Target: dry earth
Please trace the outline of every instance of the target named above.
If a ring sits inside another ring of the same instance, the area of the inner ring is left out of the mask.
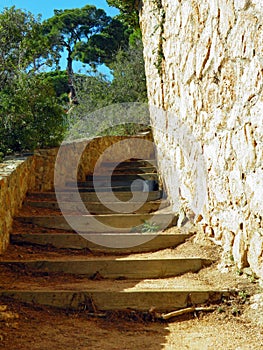
[[[13,350],[50,350],[54,349],[83,350],[131,350],[144,349],[158,350],[189,349],[194,350],[217,349],[239,350],[262,349],[263,345],[263,330],[243,314],[236,314],[233,309],[237,307],[238,311],[242,313],[245,308],[241,305],[223,305],[211,314],[184,315],[170,322],[159,322],[143,321],[139,316],[133,315],[131,320],[124,319],[129,315],[108,315],[106,319],[92,318],[84,312],[76,313],[70,313],[44,308],[37,308],[29,307],[15,303],[5,302],[8,311],[0,313],[0,349]]]
[[[218,262],[196,273],[191,273],[177,277],[182,284],[191,281],[194,285],[200,281],[215,287],[238,289],[237,295],[217,305],[214,313],[198,312],[185,315],[165,321],[159,319],[155,313],[141,314],[128,311],[124,313],[112,313],[92,315],[83,310],[76,312],[63,311],[45,307],[29,306],[7,300],[0,300],[0,349],[11,350],[98,350],[136,350],[140,349],[163,350],[182,350],[186,349],[197,350],[215,349],[234,350],[263,349],[263,301],[251,309],[251,297],[263,291],[254,275],[247,269],[243,273],[234,267],[229,266],[219,269]],[[161,258],[167,254],[177,256],[201,256],[216,259],[220,256],[220,248],[216,248],[212,243],[200,236],[197,235],[185,243],[176,248],[153,253],[150,255]],[[39,248],[10,246],[6,256],[10,258],[35,254],[44,256],[46,248]],[[81,252],[65,251],[59,253],[77,255],[90,254],[90,252]],[[59,252],[48,247],[49,253],[56,256]],[[27,281],[36,277],[29,274],[25,277]],[[173,283],[174,278],[165,279],[165,283]],[[11,278],[10,271],[6,271],[6,279]],[[141,283],[155,283],[147,280]],[[5,278],[3,270],[0,275]],[[21,271],[22,275],[26,271]]]

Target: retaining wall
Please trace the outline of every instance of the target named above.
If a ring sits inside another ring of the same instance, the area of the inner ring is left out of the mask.
[[[166,187],[175,209],[183,210],[198,221],[202,229],[214,242],[223,246],[225,258],[230,262],[234,259],[239,268],[250,265],[255,273],[263,278],[263,79],[263,4],[261,0],[145,0],[141,2],[140,19],[143,37],[149,100],[151,108],[151,117],[159,164]]]
[[[21,207],[24,199],[29,189],[34,187],[34,175],[31,173],[35,166],[34,157],[29,157],[27,158],[15,159],[0,163],[0,254],[7,248],[9,241],[9,233],[11,232],[12,226],[13,218]]]

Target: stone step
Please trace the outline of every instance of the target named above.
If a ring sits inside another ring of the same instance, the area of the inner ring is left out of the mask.
[[[98,310],[120,310],[131,309],[143,311],[148,311],[154,307],[157,311],[170,311],[192,305],[221,300],[222,296],[226,297],[231,293],[227,290],[219,290],[206,282],[196,278],[193,278],[191,272],[184,276],[154,279],[106,280],[108,279],[96,280],[91,280],[82,276],[58,274],[37,273],[33,275],[27,272],[22,273],[20,269],[13,271],[10,268],[0,265],[0,297],[7,297],[19,300],[24,302],[63,308],[79,310],[85,308],[91,311]]]
[[[108,202],[106,206],[99,202],[65,202],[61,203],[63,210],[68,211],[72,211],[77,212],[83,209],[83,204],[88,210],[91,214],[108,214],[115,213],[118,208],[122,209],[122,213],[126,206],[127,210],[126,213],[150,213],[155,211],[169,206],[169,201],[165,200],[157,200],[153,201],[142,203],[144,204],[138,203],[127,203],[123,202],[119,204],[115,203]],[[55,201],[33,201],[28,199],[25,202],[26,205],[35,208],[44,208],[54,210],[59,210],[59,204]]]
[[[136,227],[141,229],[147,224],[150,230],[151,226],[155,231],[159,231],[167,227],[175,226],[178,220],[178,215],[172,212],[160,213],[156,212],[152,214],[116,214],[94,215],[67,215],[67,221],[64,216],[21,216],[16,217],[16,220],[23,223],[28,223],[42,227],[49,228],[67,230],[77,229],[78,232],[89,232],[93,233],[100,232],[129,232],[132,230],[136,232]],[[71,227],[68,222],[72,223]]]
[[[88,278],[91,278],[95,276],[100,276],[100,278],[115,279],[121,278],[128,279],[163,278],[166,277],[172,277],[183,274],[187,272],[197,272],[202,268],[210,265],[213,261],[207,259],[195,258],[183,258],[149,259],[134,259],[131,257],[125,259],[121,259],[113,256],[109,257],[96,258],[87,256],[81,257],[64,256],[59,258],[48,258],[48,253],[45,259],[38,258],[36,254],[34,257],[29,260],[10,260],[0,261],[0,266],[6,266],[12,270],[19,268],[28,271],[34,271],[52,273],[56,273],[60,272],[66,274],[84,275]]]
[[[58,286],[29,286],[25,286],[21,290],[18,283],[15,289],[0,290],[0,297],[6,297],[23,302],[36,305],[37,304],[70,310],[87,310],[91,312],[101,311],[130,310],[143,311],[148,312],[152,309],[159,312],[168,312],[194,305],[221,301],[223,297],[229,297],[231,292],[224,290],[215,290],[206,287],[202,288],[181,288],[177,286],[166,290],[157,288],[145,290],[136,290],[122,289],[122,286],[111,288],[103,282],[103,289],[99,290],[95,289],[98,284],[93,284],[92,288],[85,287],[86,282],[82,286],[70,285],[63,283]],[[118,285],[122,281],[116,281]]]
[[[178,229],[178,234],[169,234],[161,233],[157,235],[154,233],[127,233],[123,234],[119,233],[106,234],[108,233],[79,235],[75,233],[12,233],[10,237],[11,244],[28,245],[49,246],[60,249],[65,249],[88,250],[95,254],[95,253],[120,254],[125,254],[149,252],[176,246],[180,245],[192,236],[195,232],[190,232],[184,233]]]
[[[146,202],[144,198],[145,193],[139,191],[137,192],[116,192],[115,195],[117,199],[123,202],[131,200],[135,195],[138,199],[142,198],[142,203]],[[27,198],[33,200],[31,199],[38,200],[57,200],[56,192],[30,192]],[[60,200],[67,201],[79,201],[79,194],[74,191],[58,191]],[[80,196],[83,202],[96,202],[100,201],[95,193],[91,192],[89,193],[82,192],[84,193],[80,193]],[[152,201],[160,199],[164,196],[162,191],[152,191],[148,193],[146,201]],[[103,202],[112,202],[112,195],[107,193],[107,192],[103,194]]]
[[[115,193],[120,192],[128,192],[132,193],[131,190],[131,186],[105,186],[101,186],[95,189],[92,185],[92,187],[88,187],[84,186],[86,187],[78,187],[78,192],[85,193],[91,193],[98,192],[102,193],[113,192]],[[133,191],[145,193],[149,191],[149,187],[148,186],[141,183],[134,186],[133,187]],[[73,186],[69,187],[69,186],[64,188],[64,191],[67,192],[67,191],[72,192]]]
[[[158,185],[154,180],[153,182],[146,180],[148,181],[144,181],[136,183],[131,186],[131,184],[125,183],[119,185],[103,183],[102,182],[97,185],[96,190],[94,187],[92,182],[89,183],[87,182],[78,183],[78,192],[87,193],[100,192],[140,192],[145,193],[150,191],[154,191],[158,190]],[[66,188],[65,186],[64,191],[69,191],[71,192],[73,190],[74,184],[72,183],[68,183]]]
[[[149,166],[129,167],[125,166],[127,167],[117,166],[117,167],[113,169],[108,167],[103,167],[103,164],[100,168],[102,174],[109,174],[113,173],[113,175],[124,174],[130,175],[134,174],[147,173],[157,173],[157,168],[154,166]]]
[[[117,167],[126,168],[132,169],[130,168],[147,167],[156,167],[157,165],[157,161],[154,159],[150,160],[134,160],[126,161],[118,163]],[[116,162],[104,162],[100,164],[100,167],[105,167],[103,168],[111,167],[109,168],[116,167]]]
[[[112,189],[112,191],[121,190],[118,188],[122,188],[126,191],[131,191],[131,185],[133,190],[134,191],[153,191],[158,190],[158,182],[154,180],[143,180],[135,182],[133,181],[135,180],[122,180],[109,182],[105,181],[97,181],[96,179],[96,189],[100,189],[98,190],[101,191],[101,188],[105,188]],[[85,181],[83,182],[77,182],[78,189],[79,188],[94,189],[94,182],[92,181]],[[66,186],[70,188],[76,185],[72,182],[68,182],[67,181]]]
[[[139,173],[135,174],[113,174],[111,177],[106,175],[101,175],[95,176],[96,183],[97,182],[106,182],[104,181],[113,182],[124,181],[128,183],[138,179],[143,180],[151,180],[158,181],[158,174],[154,173],[145,173],[137,174]],[[87,181],[93,181],[93,175],[87,175],[86,178]]]

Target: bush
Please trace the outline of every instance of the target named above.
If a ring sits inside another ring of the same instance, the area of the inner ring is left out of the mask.
[[[18,78],[13,81],[13,84],[8,86],[0,91],[0,108],[1,112],[0,129],[0,152],[6,154],[15,151],[32,150],[36,148],[57,146],[63,138],[67,126],[66,117],[62,108],[58,103],[55,92],[50,84],[45,83],[37,76],[29,76],[24,73],[20,73]]]

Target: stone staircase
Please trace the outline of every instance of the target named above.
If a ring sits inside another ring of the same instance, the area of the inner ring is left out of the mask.
[[[170,247],[174,249],[192,236],[195,231],[176,228],[167,232],[161,229],[176,225],[177,217],[171,210],[168,202],[159,186],[155,161],[133,160],[120,163],[109,178],[111,163],[106,163],[101,165],[101,175],[97,176],[94,183],[92,175],[88,175],[85,182],[79,182],[78,187],[82,203],[74,190],[74,184],[68,182],[66,188],[59,190],[59,194],[54,192],[38,193],[29,193],[19,216],[15,219],[10,247],[4,255],[0,257],[0,296],[16,299],[23,302],[79,310],[87,309],[91,312],[114,310],[130,310],[146,311],[153,310],[167,312],[193,305],[219,301],[224,296],[230,295],[228,291],[218,290],[206,284],[182,279],[182,275],[189,272],[196,272],[214,262],[209,259],[194,256],[182,257],[172,253]],[[77,225],[79,234],[72,230],[71,222]],[[132,198],[146,198],[145,202],[132,201]],[[112,191],[121,203],[112,201]],[[60,201],[55,200],[59,196]]]

